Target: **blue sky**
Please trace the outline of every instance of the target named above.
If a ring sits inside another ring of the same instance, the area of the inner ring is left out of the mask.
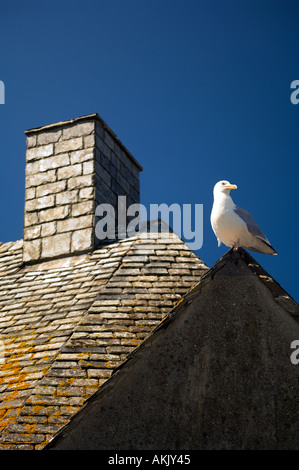
[[[141,178],[141,202],[147,206],[151,203],[204,204],[203,247],[195,253],[210,266],[228,250],[222,245],[219,249],[210,225],[213,186],[219,179],[227,179],[239,187],[233,194],[234,201],[250,212],[279,254],[274,257],[251,252],[257,261],[298,301],[297,263],[298,200],[299,106],[291,103],[291,82],[299,78],[299,45],[298,22],[299,5],[297,1],[228,0],[119,0],[51,1],[1,0],[0,55],[0,78],[5,84],[5,105],[0,105],[0,155],[1,161],[0,184],[0,241],[5,242],[22,238],[24,202],[24,180],[26,144],[24,130],[96,112],[104,119],[144,168]]]

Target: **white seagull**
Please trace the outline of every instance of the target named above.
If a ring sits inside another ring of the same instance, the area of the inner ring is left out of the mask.
[[[230,195],[230,191],[238,187],[234,184],[230,184],[230,182],[224,180],[218,182],[214,187],[213,193],[214,197],[214,201],[211,216],[211,224],[218,241],[218,247],[222,242],[227,246],[231,247],[236,251],[240,247],[246,248],[260,253],[278,255],[249,213],[245,210],[236,206],[233,201]]]

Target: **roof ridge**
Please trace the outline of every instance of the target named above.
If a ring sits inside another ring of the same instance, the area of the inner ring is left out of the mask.
[[[216,273],[224,267],[227,262],[234,259],[236,264],[240,258],[245,262],[248,267],[270,291],[275,301],[285,309],[295,320],[299,322],[299,306],[295,299],[254,259],[245,249],[239,248],[237,252],[231,248],[204,274],[200,282],[201,284],[205,277],[206,278],[213,277]]]
[[[168,325],[182,309],[186,305],[191,303],[198,293],[207,283],[211,281],[216,274],[234,257],[236,265],[239,258],[243,259],[252,272],[265,284],[271,292],[273,294],[270,283],[265,282],[265,276],[274,283],[276,288],[280,289],[281,296],[273,296],[275,301],[291,314],[296,321],[299,321],[299,306],[296,302],[279,284],[274,278],[269,275],[245,249],[241,248],[236,252],[231,248],[220,258],[215,263],[207,272],[203,274],[199,282],[195,286],[190,288],[188,292],[181,298],[173,308],[151,332],[147,338],[129,354],[125,361],[113,370],[112,376],[127,363],[133,359],[135,355],[142,346],[146,347],[145,342],[160,329],[167,328]]]

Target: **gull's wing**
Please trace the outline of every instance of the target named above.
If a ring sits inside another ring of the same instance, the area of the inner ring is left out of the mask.
[[[245,210],[239,207],[235,206],[234,208],[234,212],[246,223],[248,231],[253,235],[259,238],[269,246],[273,248],[270,243],[266,236],[264,235],[255,221],[249,213]]]

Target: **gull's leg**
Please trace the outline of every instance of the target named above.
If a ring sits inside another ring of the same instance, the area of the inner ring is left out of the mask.
[[[239,241],[240,243],[239,237],[237,241],[234,245],[233,248],[234,251],[237,251],[239,247]]]

